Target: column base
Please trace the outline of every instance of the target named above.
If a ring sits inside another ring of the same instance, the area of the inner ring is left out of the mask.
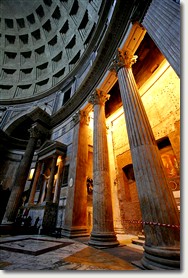
[[[15,226],[14,228],[14,223],[10,222],[9,223],[8,222],[0,224],[0,234],[3,235],[12,234],[12,231],[13,233]]]
[[[114,230],[116,234],[125,234],[125,232],[123,228],[114,227]]]
[[[7,219],[4,218],[1,223],[1,225],[13,225],[14,223],[14,221],[10,221],[6,218]]]
[[[81,237],[85,237],[89,236],[89,233],[86,227],[82,226],[78,227],[80,226],[76,227],[66,228],[64,227],[62,230],[61,234],[66,237],[71,238]]]
[[[146,245],[143,245],[144,249],[145,249],[143,258],[142,258],[141,262],[144,267],[144,268],[152,270],[179,270],[180,268],[180,250],[179,248],[159,247],[150,247]]]
[[[119,243],[114,232],[109,233],[111,232],[98,233],[92,232],[90,238],[89,242],[88,243],[89,245],[94,246],[99,248],[103,248],[114,247],[119,245]]]

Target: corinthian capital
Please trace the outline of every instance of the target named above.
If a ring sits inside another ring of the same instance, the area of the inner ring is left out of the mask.
[[[125,67],[127,68],[131,68],[134,63],[136,62],[137,58],[137,57],[138,56],[134,55],[128,51],[123,52],[122,50],[118,49],[117,52],[116,56],[112,62],[112,63],[109,70],[111,71],[115,71],[117,73],[120,68]]]
[[[45,129],[42,125],[41,125],[38,123],[34,123],[30,129],[29,128],[30,135],[30,139],[31,137],[34,138],[38,138],[38,139],[43,135],[47,133],[46,127]]]
[[[79,122],[83,124],[89,124],[89,119],[88,112],[85,111],[85,110],[81,110],[77,112],[76,113],[73,117],[73,120],[76,125],[78,122]]]
[[[97,104],[104,105],[106,101],[110,98],[110,95],[105,92],[105,91],[98,89],[96,89],[91,95],[89,101],[91,104],[95,105]]]

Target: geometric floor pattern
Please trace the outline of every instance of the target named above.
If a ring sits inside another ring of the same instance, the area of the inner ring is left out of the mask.
[[[53,237],[38,235],[34,235],[30,236],[26,235],[21,235],[19,236],[0,236],[0,268],[5,273],[14,271],[18,272],[29,271],[53,271],[55,272],[79,271],[79,273],[83,271],[102,271],[104,274],[104,271],[129,271],[138,273],[144,271],[130,261],[141,259],[144,251],[129,247],[126,241],[121,241],[120,246],[103,250],[97,249],[88,245],[83,239],[78,240],[74,239],[70,239],[62,237],[57,239]]]
[[[26,238],[22,239],[12,240],[1,242],[0,245],[0,250],[4,250],[8,251],[21,253],[31,255],[37,256],[66,246],[72,244],[71,242],[65,242],[46,239],[34,238]]]

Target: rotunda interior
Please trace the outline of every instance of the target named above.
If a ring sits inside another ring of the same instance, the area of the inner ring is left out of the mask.
[[[13,234],[30,232],[37,220],[37,229],[33,232],[50,236],[59,230],[64,237],[72,238],[81,237],[90,237],[88,244],[100,248],[113,247],[118,245],[117,235],[143,235],[145,252],[143,256],[142,265],[145,269],[179,269],[180,189],[180,2],[173,0],[143,0],[139,1],[103,0],[14,0],[1,0],[0,5],[0,184],[1,195],[0,228],[2,235],[11,230]],[[29,216],[31,225],[26,225]]]

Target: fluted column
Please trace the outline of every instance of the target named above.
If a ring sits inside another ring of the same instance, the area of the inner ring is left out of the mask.
[[[63,164],[62,157],[58,157],[58,166],[57,181],[54,194],[53,202],[58,204],[59,202],[61,187],[62,178],[63,168]]]
[[[171,190],[168,185],[163,165],[157,145],[146,113],[133,75],[131,66],[136,60],[136,56],[129,55],[129,53],[123,53],[119,50],[116,58],[113,63],[112,67],[117,73],[122,101],[124,110],[127,129],[135,176],[138,192],[144,226],[145,237],[144,256],[141,263],[148,269],[178,269],[180,265],[180,235],[178,227],[180,223],[179,220],[178,210]],[[177,228],[173,228],[175,224]]]
[[[43,202],[45,194],[46,185],[44,173],[45,169],[45,163],[43,160],[42,167],[40,174],[38,183],[39,187],[39,191],[38,202],[36,203],[41,204]]]
[[[181,45],[180,36],[181,32],[180,27],[181,20],[180,19],[180,3],[176,3],[175,1],[171,0],[153,0],[150,5],[146,14],[143,20],[142,24],[147,31],[150,36],[163,54],[166,58],[179,77],[180,75],[181,66],[180,59],[180,55],[181,51],[180,50]]]
[[[40,189],[39,199],[38,203],[41,204],[44,202],[46,193],[47,182],[48,181],[44,180],[44,175],[43,177],[43,182]]]
[[[41,172],[42,166],[42,161],[38,161],[37,163],[36,172],[34,178],[33,185],[32,183],[32,188],[31,190],[29,199],[28,204],[29,206],[34,204],[34,200],[37,186]]]
[[[105,102],[109,99],[109,95],[107,93],[100,90],[96,90],[92,95],[89,101],[94,105],[94,126],[93,135],[94,133],[93,142],[93,228],[91,234],[89,244],[100,247],[110,247],[115,246],[119,244],[114,231],[113,220],[112,206],[111,193],[110,183],[109,166],[108,149],[107,142],[106,125],[105,112]]]
[[[112,123],[107,126],[107,139],[108,143],[109,159],[109,165],[111,181],[111,190],[113,198],[112,199],[113,211],[114,225],[114,229],[117,235],[118,234],[125,234],[121,221],[120,209],[118,197],[118,184],[116,172],[116,164],[114,154],[113,146],[112,129]]]
[[[52,163],[51,167],[50,176],[48,183],[47,189],[46,202],[51,202],[53,200],[52,195],[53,187],[54,183],[54,179],[56,168],[57,158],[57,154],[54,154],[52,158]]]
[[[73,142],[69,173],[69,186],[68,190],[67,203],[65,213],[65,219],[62,234],[71,238],[79,236],[88,236],[87,225],[87,193],[86,178],[88,158],[88,125],[89,121],[87,112],[83,110],[76,113],[73,117],[74,125],[75,123],[74,129]]]
[[[36,146],[37,142],[41,135],[42,131],[42,127],[37,123],[38,124],[33,124],[30,130],[29,129],[30,134],[30,138],[23,157],[20,163],[19,170],[18,168],[16,179],[13,187],[11,193],[7,206],[7,207],[3,221],[3,223],[14,222],[14,221],[16,217],[24,189],[26,181],[27,181],[29,171]]]

